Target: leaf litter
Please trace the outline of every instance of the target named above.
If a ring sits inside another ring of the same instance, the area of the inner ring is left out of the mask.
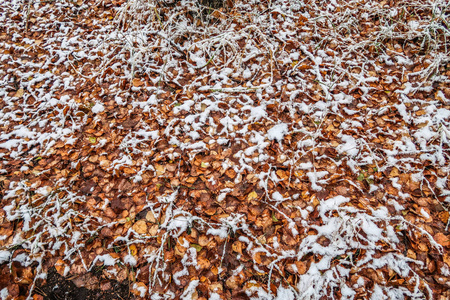
[[[56,276],[92,290],[107,291],[114,280],[130,287],[121,297],[160,299],[447,299],[450,285],[449,232],[449,166],[450,112],[449,5],[444,0],[384,1],[228,1],[223,7],[204,1],[98,0],[28,1],[1,1],[1,18],[0,185],[2,197],[0,215],[0,298],[5,299],[38,299],[47,296],[50,279]]]

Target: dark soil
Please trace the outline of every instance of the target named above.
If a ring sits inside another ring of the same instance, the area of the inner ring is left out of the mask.
[[[56,269],[53,266],[48,272],[46,283],[41,286],[37,286],[34,291],[34,294],[38,294],[49,300],[77,300],[100,299],[104,300],[121,299],[136,299],[130,292],[128,283],[120,283],[114,280],[110,281],[111,288],[107,291],[103,291],[99,289],[95,289],[91,290],[84,287],[77,287],[72,281],[65,278],[57,273]]]

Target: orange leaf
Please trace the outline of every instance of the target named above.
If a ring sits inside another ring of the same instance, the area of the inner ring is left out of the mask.
[[[145,84],[140,80],[141,79],[135,78],[133,80],[133,86],[135,87],[139,87]]]
[[[442,233],[437,233],[434,237],[435,241],[439,244],[444,247],[450,247],[450,237],[445,235]]]

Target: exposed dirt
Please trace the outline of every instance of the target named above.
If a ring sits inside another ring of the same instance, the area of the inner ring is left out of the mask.
[[[79,287],[73,282],[77,279],[70,280],[60,275],[54,267],[49,270],[45,284],[38,286],[35,290],[35,294],[40,295],[49,300],[77,300],[100,299],[104,300],[123,299],[135,299],[135,297],[130,293],[129,284],[125,283],[120,283],[114,280],[103,280],[102,284],[96,281],[96,285],[102,285],[104,290],[100,289],[88,289],[83,286]],[[94,281],[96,277],[92,276],[91,277]],[[89,285],[89,282],[85,283]]]
[[[447,0],[313,0],[235,0],[232,6],[221,0],[0,0],[0,300],[49,299],[234,299],[435,299],[450,300],[450,46],[450,7]]]

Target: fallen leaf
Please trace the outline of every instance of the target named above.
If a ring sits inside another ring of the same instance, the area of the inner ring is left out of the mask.
[[[17,97],[22,97],[24,94],[24,89],[20,88],[22,89],[17,90],[17,91],[14,96]]]
[[[227,287],[233,290],[238,288],[242,282],[240,281],[242,281],[239,276],[232,276],[227,279],[225,284],[226,284]]]
[[[159,164],[155,164],[156,175],[159,176],[164,174],[165,172],[165,168],[164,166]]]
[[[145,283],[141,282],[136,282],[131,286],[132,288],[132,290],[131,290],[133,294],[139,297],[144,297],[146,294],[148,290],[148,288]]]
[[[61,259],[58,259],[56,263],[55,264],[55,268],[59,275],[60,274],[61,276],[65,276],[65,270],[66,266],[65,262]]]
[[[434,236],[435,241],[439,244],[444,247],[450,247],[450,237],[440,232]]]
[[[137,249],[136,245],[133,244],[129,246],[129,249],[132,256],[136,256],[137,254]]]
[[[147,212],[145,217],[148,222],[152,223],[156,223],[156,219],[153,212],[151,211],[149,211]]]
[[[202,235],[201,237],[200,235],[198,242],[201,247],[205,247],[207,244],[208,246],[208,244],[210,240],[206,235]]]
[[[201,270],[209,269],[211,265],[210,261],[206,258],[201,256],[197,258],[197,264]]]
[[[133,81],[133,86],[135,87],[139,87],[144,85],[144,84],[140,79],[136,78],[134,78]]]
[[[133,224],[132,229],[139,234],[146,234],[148,229],[147,225],[145,220],[138,220],[137,222]]]
[[[248,194],[247,199],[249,201],[250,201],[254,200],[258,198],[258,194],[254,191],[252,191],[252,192]]]
[[[196,249],[197,252],[200,252],[201,251],[203,247],[198,244],[191,243],[190,246]]]
[[[238,253],[242,255],[243,243],[239,241],[235,241],[232,245],[232,249],[233,251]]]
[[[159,227],[158,225],[154,225],[150,227],[149,232],[148,230],[149,235],[154,236],[156,236],[158,232]]]

